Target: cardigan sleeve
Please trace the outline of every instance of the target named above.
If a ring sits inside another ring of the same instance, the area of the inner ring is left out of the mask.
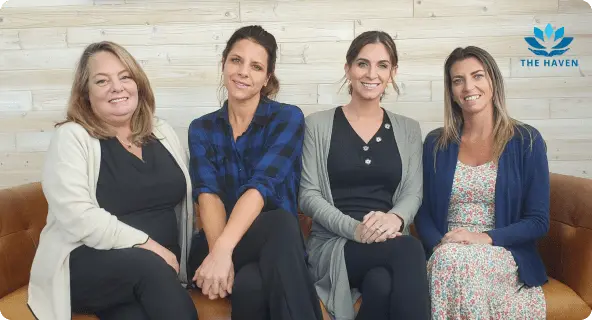
[[[84,142],[84,135],[88,135],[84,129],[76,124],[68,124],[64,125],[55,132],[47,152],[43,172],[42,185],[43,191],[48,203],[49,211],[63,230],[63,234],[70,242],[81,242],[90,247],[98,249],[112,249],[127,248],[144,243],[148,240],[148,235],[118,220],[116,216],[95,205],[90,193],[88,170],[89,166],[88,162],[95,159],[89,159],[88,144]]]
[[[418,122],[409,120],[407,123],[412,125],[406,126],[407,147],[404,149],[410,152],[407,154],[402,154],[403,157],[407,157],[407,173],[404,181],[402,181],[401,192],[393,202],[394,206],[389,212],[398,214],[402,219],[404,227],[408,227],[413,220],[422,202],[423,177],[422,166],[422,142],[421,129]]]
[[[433,218],[433,209],[435,206],[435,200],[431,195],[433,189],[437,189],[439,187],[433,185],[434,165],[433,149],[435,141],[428,135],[425,140],[423,147],[422,163],[423,165],[423,194],[422,203],[416,216],[414,221],[418,235],[428,253],[432,252],[433,248],[440,242],[443,237],[443,235],[438,229]]]
[[[334,206],[329,203],[322,195],[319,178],[319,168],[316,148],[322,146],[315,146],[315,141],[314,126],[310,126],[310,121],[307,121],[303,146],[303,164],[301,182],[299,193],[299,206],[303,213],[311,218],[333,233],[350,240],[355,241],[355,230],[360,222],[349,216],[344,214]]]
[[[524,172],[523,176],[525,180],[523,183],[524,192],[522,201],[523,205],[520,220],[505,227],[488,231],[487,233],[492,239],[493,245],[502,246],[510,246],[532,241],[544,236],[549,230],[550,219],[549,215],[550,205],[550,181],[548,164],[545,143],[540,133],[532,127],[532,148],[531,148],[529,139],[525,144],[523,167]]]

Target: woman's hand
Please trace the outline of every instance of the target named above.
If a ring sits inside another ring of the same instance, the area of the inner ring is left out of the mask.
[[[383,242],[394,237],[401,235],[400,231],[402,224],[402,220],[398,215],[390,213],[386,213],[378,211],[370,211],[364,218],[361,224],[365,226],[365,230],[360,230],[361,234],[360,241],[364,243]]]
[[[177,274],[179,273],[179,264],[176,257],[172,252],[161,245],[157,242],[149,238],[149,239],[146,243],[137,246],[137,247],[151,251],[155,253],[164,259],[166,263],[170,265],[174,269]]]
[[[216,299],[219,297],[223,298],[232,293],[232,288],[234,280],[234,268],[232,260],[232,249],[216,245],[204,260],[200,266],[196,271],[192,280],[195,282],[198,287],[202,289],[202,293],[207,296],[212,300]]]
[[[463,228],[458,228],[451,231],[444,235],[443,239],[441,241],[442,244],[449,243],[476,244],[492,244],[492,240],[490,236],[486,233],[481,233],[471,232]]]

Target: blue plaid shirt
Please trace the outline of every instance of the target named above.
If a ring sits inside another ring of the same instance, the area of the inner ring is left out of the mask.
[[[304,134],[304,115],[298,107],[262,98],[258,106],[253,119],[247,130],[235,141],[228,118],[227,100],[222,108],[192,121],[188,131],[190,158],[190,171],[193,187],[194,202],[201,193],[210,193],[218,195],[223,202],[228,216],[243,193],[249,189],[255,189],[259,191],[265,202],[263,210],[283,209],[297,216],[297,199],[302,167],[301,159]]]

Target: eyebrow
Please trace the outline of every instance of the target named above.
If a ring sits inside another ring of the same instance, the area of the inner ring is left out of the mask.
[[[358,61],[363,61],[369,63],[370,61],[368,59],[364,58],[359,58],[355,60]],[[390,61],[388,60],[380,60],[379,63],[389,63],[390,65]]]
[[[480,69],[477,70],[472,72],[471,75],[473,75],[479,72],[484,72],[484,70]],[[451,78],[455,79],[453,78],[459,78],[463,76],[460,75],[455,75]]]
[[[108,77],[109,75],[105,73],[98,73],[94,75],[93,74],[93,78],[99,76],[104,76]],[[124,70],[123,70],[117,73],[117,75],[119,75],[126,72],[128,72],[130,71],[126,69]]]

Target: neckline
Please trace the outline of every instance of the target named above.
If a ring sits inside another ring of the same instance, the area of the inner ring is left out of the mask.
[[[364,145],[368,145],[373,141],[377,138],[376,137],[381,131],[385,125],[388,121],[388,116],[384,108],[380,107],[382,111],[382,119],[381,124],[376,131],[367,142],[363,139],[353,127],[345,115],[344,111],[343,110],[343,106],[339,106],[338,110],[343,118],[349,129]]]

